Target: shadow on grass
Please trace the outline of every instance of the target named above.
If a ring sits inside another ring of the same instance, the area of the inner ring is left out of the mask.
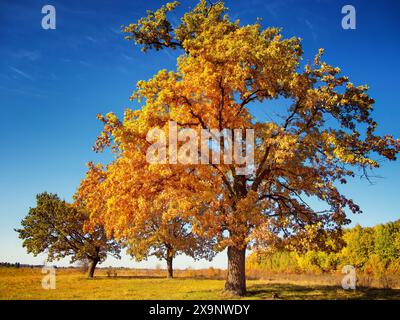
[[[96,276],[92,279],[94,280],[98,279],[98,280],[102,279],[101,280],[107,279],[109,280],[128,279],[168,279],[164,276],[160,275],[128,275],[110,276],[104,276],[100,275],[102,276]]]
[[[394,300],[400,300],[400,289],[359,288],[355,290],[345,290],[339,286],[331,285],[303,285],[288,283],[267,283],[263,284],[249,284],[247,288],[247,293],[244,299],[280,300],[278,299],[287,300],[373,300],[377,299]],[[208,279],[204,277],[192,277],[178,276],[172,279],[168,279],[163,275],[121,275],[109,277],[105,275],[98,275],[92,280],[112,280],[141,279],[145,280],[150,279],[181,280],[193,280],[197,281],[206,280],[211,280],[222,281],[215,279]],[[185,293],[188,295],[194,294],[206,297],[212,295],[224,299],[236,299],[241,297],[227,295],[222,289],[223,285],[221,285],[221,289],[197,290],[194,286],[192,290]]]
[[[333,299],[338,300],[342,300],[353,299],[351,300],[387,299],[400,300],[400,289],[359,288],[355,290],[345,290],[337,286],[315,285],[311,286],[290,284],[256,284],[248,287],[246,298],[271,299],[274,295],[277,299],[292,300],[328,300]]]
[[[164,275],[120,275],[114,276],[100,275],[96,275],[92,280],[99,279],[103,279],[101,280],[108,279],[116,279],[114,280],[121,279],[164,279],[175,280],[173,279],[182,280],[204,280],[211,281],[213,280],[218,281],[225,280],[223,279],[216,279],[212,279],[202,276],[188,277],[190,276],[175,276],[172,278],[168,278]]]

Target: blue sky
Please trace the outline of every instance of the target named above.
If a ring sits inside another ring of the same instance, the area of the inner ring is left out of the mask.
[[[142,53],[139,48],[124,40],[120,30],[122,25],[133,23],[149,9],[157,9],[163,1],[24,1],[0,0],[0,129],[3,138],[0,161],[0,261],[31,263],[42,263],[44,258],[26,254],[13,228],[17,227],[30,206],[34,206],[36,194],[43,191],[54,192],[69,201],[85,172],[85,162],[106,160],[108,156],[95,154],[91,148],[101,128],[95,114],[113,111],[120,115],[126,107],[136,108],[137,104],[128,99],[138,80],[149,78],[161,68],[174,69],[177,52],[167,51]],[[356,84],[369,84],[371,96],[376,100],[374,115],[380,125],[377,130],[381,134],[390,133],[400,138],[399,116],[400,64],[398,59],[400,23],[398,19],[400,6],[398,1],[283,0],[279,1],[257,0],[247,1],[229,0],[225,3],[230,9],[229,15],[245,24],[254,22],[258,16],[263,18],[263,26],[282,26],[284,35],[302,37],[306,60],[312,59],[319,47],[325,48],[327,62],[341,67],[342,71]],[[400,218],[399,186],[400,176],[400,164],[385,162],[375,174],[381,176],[373,185],[357,178],[349,183],[343,190],[363,208],[363,215],[351,216],[352,222],[367,226]],[[178,257],[175,267],[226,267],[225,254],[220,254],[212,263],[196,262],[186,257]],[[350,3],[356,8],[357,30],[342,30],[341,25],[341,7]],[[56,8],[57,30],[41,29],[41,7],[51,3]],[[108,260],[104,265],[118,265],[153,267],[158,263],[155,259],[139,264],[125,257],[120,261]],[[197,1],[182,1],[182,6],[171,18],[176,24],[181,14]],[[64,260],[59,264],[66,264],[68,260]]]

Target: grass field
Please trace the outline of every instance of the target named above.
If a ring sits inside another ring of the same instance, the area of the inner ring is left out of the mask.
[[[238,297],[228,295],[222,291],[224,283],[223,279],[208,279],[203,276],[186,277],[184,272],[177,272],[177,277],[173,279],[164,279],[162,270],[156,271],[119,270],[116,277],[108,277],[104,269],[97,269],[94,280],[88,280],[83,273],[76,269],[58,269],[56,279],[56,290],[44,290],[41,285],[42,274],[40,269],[28,269],[0,268],[0,299],[147,299],[237,299]],[[277,294],[280,299],[400,299],[400,289],[378,289],[374,288],[360,289],[353,291],[343,290],[339,285],[338,279],[334,277],[315,276],[311,279],[300,276],[295,276],[279,278],[275,277],[259,280],[247,280],[248,294],[241,299],[270,299],[273,293]]]

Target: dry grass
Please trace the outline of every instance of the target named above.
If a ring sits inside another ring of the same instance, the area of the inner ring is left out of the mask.
[[[57,269],[57,275],[56,290],[44,290],[41,286],[41,280],[43,276],[40,269],[28,269],[0,268],[0,299],[154,299],[223,299],[238,298],[223,293],[223,289],[225,272],[217,269],[199,270],[176,270],[176,279],[165,279],[165,270],[149,270],[117,269],[110,273],[108,269],[100,269],[96,271],[95,279],[89,280],[77,269]],[[337,284],[341,281],[334,275],[313,276],[309,275],[275,275],[256,280],[248,280],[248,295],[243,299],[270,299],[274,295],[281,299],[400,299],[400,289],[389,289],[364,288],[353,291],[344,290]]]

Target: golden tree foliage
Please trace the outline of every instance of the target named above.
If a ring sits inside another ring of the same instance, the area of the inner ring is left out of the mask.
[[[244,27],[237,21],[232,22],[226,14],[227,9],[221,1],[213,4],[201,0],[195,8],[182,17],[180,25],[173,29],[166,15],[177,6],[176,2],[167,5],[125,28],[128,40],[133,40],[145,49],[182,48],[175,71],[162,70],[147,81],[139,81],[131,98],[144,103],[141,109],[135,111],[127,109],[122,121],[112,113],[99,117],[105,126],[96,144],[96,151],[111,146],[118,158],[107,167],[105,173],[107,177],[102,185],[100,193],[107,194],[106,204],[97,209],[96,195],[86,200],[92,209],[94,219],[102,219],[107,230],[114,232],[117,237],[128,237],[136,226],[143,225],[151,215],[171,221],[178,217],[190,223],[195,234],[217,240],[218,250],[228,249],[228,280],[226,288],[240,294],[245,293],[244,272],[244,248],[251,246],[265,249],[275,246],[310,249],[323,246],[330,235],[340,235],[342,225],[348,223],[345,212],[346,208],[355,213],[361,209],[338,190],[337,183],[346,183],[346,178],[353,177],[358,167],[367,174],[367,169],[379,167],[378,158],[383,157],[393,161],[400,147],[400,143],[391,136],[380,137],[374,133],[377,125],[371,116],[374,101],[367,93],[368,86],[355,86],[339,69],[322,61],[323,49],[319,51],[314,60],[301,68],[303,52],[299,38],[284,39],[278,28],[262,29],[259,22]],[[146,162],[147,132],[156,127],[168,133],[169,121],[176,121],[179,126],[195,129],[255,129],[256,140],[254,172],[246,176],[236,174],[240,164],[150,164]],[[256,121],[249,109],[250,104],[268,111],[271,100],[285,99],[287,106],[280,108],[279,115],[270,121]],[[327,210],[315,212],[307,202],[313,197],[327,203]]]
[[[160,259],[166,259],[168,268],[168,277],[173,277],[172,260],[177,254],[184,253],[196,259],[203,258],[210,260],[214,255],[212,240],[194,233],[191,229],[191,216],[181,214],[182,204],[178,207],[177,202],[179,198],[178,194],[163,192],[163,186],[160,181],[153,180],[158,176],[149,174],[150,168],[140,167],[140,163],[135,163],[128,159],[122,157],[103,170],[101,165],[88,164],[89,169],[85,177],[82,181],[75,197],[77,202],[88,209],[91,213],[91,223],[86,226],[90,231],[92,225],[103,225],[107,231],[109,238],[113,236],[120,241],[126,247],[129,254],[139,261],[153,255]]]

